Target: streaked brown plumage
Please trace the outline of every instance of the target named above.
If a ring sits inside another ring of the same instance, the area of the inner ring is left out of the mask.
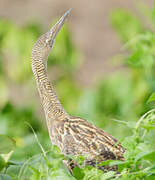
[[[65,13],[57,23],[46,33],[39,38],[33,47],[31,60],[32,62],[32,68],[37,84],[38,89],[45,114],[46,118],[47,125],[49,133],[52,143],[57,145],[60,149],[63,154],[68,155],[77,155],[81,154],[87,156],[85,163],[90,165],[95,166],[96,162],[101,162],[108,159],[113,159],[124,160],[123,155],[124,151],[125,151],[123,147],[117,142],[117,140],[107,133],[91,124],[85,120],[78,117],[71,116],[65,111],[60,102],[48,78],[46,68],[46,62],[49,54],[52,48],[57,34],[61,28],[69,14],[70,10]],[[100,169],[108,169],[108,167],[100,167]]]

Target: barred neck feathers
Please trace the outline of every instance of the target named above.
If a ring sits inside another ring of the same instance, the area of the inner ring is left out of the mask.
[[[47,122],[48,128],[51,120],[63,120],[64,118],[68,116],[68,115],[65,111],[60,102],[53,87],[50,83],[49,79],[47,75],[46,64],[48,56],[52,48],[57,34],[61,28],[69,14],[70,10],[65,13],[55,25],[46,33],[41,36],[36,42],[33,48],[31,60],[32,68],[34,74],[41,100],[45,114]]]

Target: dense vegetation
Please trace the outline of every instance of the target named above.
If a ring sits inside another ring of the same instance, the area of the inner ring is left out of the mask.
[[[75,168],[71,177],[61,160],[68,158],[63,156],[56,146],[51,146],[46,127],[44,121],[44,117],[40,117],[38,110],[40,106],[35,95],[36,91],[36,87],[33,76],[31,71],[30,60],[32,46],[38,36],[42,34],[41,26],[36,23],[31,23],[24,27],[19,27],[11,22],[1,19],[0,22],[0,135],[0,180],[33,180],[62,179],[69,180],[73,179],[82,180],[94,180],[117,179],[121,180],[136,179],[145,179],[150,180],[155,178],[155,131],[155,108],[154,110],[155,90],[155,36],[154,32],[155,24],[155,9],[151,10],[147,8],[143,9],[145,19],[150,23],[148,28],[143,22],[130,12],[121,9],[113,11],[111,18],[112,25],[120,37],[123,44],[122,49],[122,53],[112,58],[111,62],[114,66],[123,67],[120,71],[112,74],[107,78],[101,77],[93,88],[89,89],[82,88],[74,78],[74,72],[80,67],[81,61],[81,55],[73,43],[71,37],[68,27],[65,25],[56,40],[56,46],[49,58],[48,65],[50,73],[51,66],[54,71],[54,76],[53,80],[58,94],[65,108],[69,113],[80,116],[88,120],[107,131],[119,139],[122,144],[126,149],[125,157],[127,161],[107,161],[98,165],[118,165],[120,174],[116,174],[112,171],[104,173],[96,168],[82,166],[84,158],[80,156],[75,159],[80,165],[80,168]]]

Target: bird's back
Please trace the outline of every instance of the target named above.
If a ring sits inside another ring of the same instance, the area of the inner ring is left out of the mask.
[[[56,123],[50,134],[52,142],[56,142],[55,143],[61,150],[63,154],[68,155],[73,155],[75,156],[82,155],[86,157],[86,159],[85,163],[90,165],[94,165],[103,161],[108,160],[124,160],[123,154],[125,150],[118,142],[115,138],[101,129],[97,127],[83,119],[79,118],[80,117],[68,116],[70,117],[66,117],[63,121]]]

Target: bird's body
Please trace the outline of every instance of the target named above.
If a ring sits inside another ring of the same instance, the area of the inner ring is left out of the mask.
[[[50,135],[52,142],[56,144],[61,150],[63,154],[77,156],[81,154],[85,156],[86,157],[85,164],[91,165],[95,166],[97,161],[97,163],[101,163],[103,161],[111,159],[116,160],[124,160],[123,156],[124,150],[120,144],[118,144],[118,141],[113,137],[104,131],[98,128],[85,120],[78,117],[70,116],[69,116],[60,122],[55,124],[52,128],[50,132]]]
[[[69,115],[64,109],[61,104],[52,85],[51,85],[47,75],[46,68],[46,62],[51,49],[54,43],[57,34],[61,28],[65,20],[69,13],[69,11],[67,11],[52,29],[38,39],[33,48],[31,62],[32,60],[32,68],[37,84],[38,89],[45,114],[46,118],[47,125],[49,133],[52,143],[57,145],[60,149],[63,154],[67,155],[71,155],[75,156],[82,155],[86,156],[85,164],[95,166],[96,162],[99,163],[109,159],[124,160],[123,156],[124,148],[120,145],[116,139],[107,133],[95,126],[85,120],[78,117],[74,117]]]

